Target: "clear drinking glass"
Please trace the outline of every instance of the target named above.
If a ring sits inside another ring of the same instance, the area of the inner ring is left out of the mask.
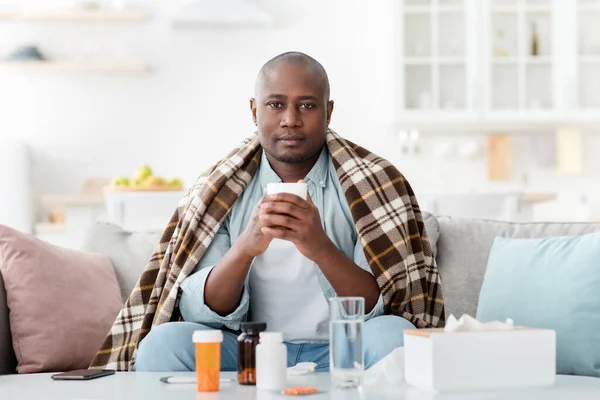
[[[333,388],[356,388],[362,385],[364,366],[363,334],[364,316],[364,297],[336,297],[329,300],[330,319],[330,371]]]

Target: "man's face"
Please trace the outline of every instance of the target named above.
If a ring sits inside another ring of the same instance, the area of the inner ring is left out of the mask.
[[[251,99],[251,107],[254,120],[258,128],[260,143],[267,153],[278,161],[288,163],[300,163],[309,159],[319,153],[325,143],[325,132],[330,120],[333,109],[333,101],[327,102],[324,85],[320,79],[306,67],[283,63],[276,66],[263,78],[261,87],[256,91],[257,99]]]

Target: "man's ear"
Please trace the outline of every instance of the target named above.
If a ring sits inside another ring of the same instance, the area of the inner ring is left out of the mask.
[[[332,100],[330,100],[327,105],[327,126],[329,126],[329,125],[334,107],[334,101]]]
[[[254,98],[250,98],[250,101],[249,101],[254,125],[257,125],[257,118],[256,113],[257,109],[256,106],[256,102]]]

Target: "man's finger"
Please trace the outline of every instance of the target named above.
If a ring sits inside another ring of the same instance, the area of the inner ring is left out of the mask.
[[[267,227],[261,227],[260,230],[261,233],[265,236],[271,239],[275,238],[274,237],[264,230],[266,230],[265,228]]]
[[[267,195],[266,197],[266,201],[271,202],[288,202],[297,205],[298,207],[306,209],[309,205],[307,201],[298,196],[294,194],[288,193],[275,193],[277,194]]]
[[[277,214],[262,214],[259,218],[263,225],[271,227],[275,226],[293,230],[296,226],[298,220],[289,216],[285,215]]]
[[[267,197],[269,196],[264,195],[266,196],[262,196],[257,204],[257,207],[259,207],[267,201]]]
[[[262,227],[261,232],[265,235],[275,238],[291,241],[293,242],[294,234],[294,232],[290,230],[284,228],[266,227]]]
[[[286,202],[266,202],[261,205],[261,210],[263,214],[275,214],[288,215],[296,219],[301,219],[306,214],[305,210],[299,207],[292,203]]]

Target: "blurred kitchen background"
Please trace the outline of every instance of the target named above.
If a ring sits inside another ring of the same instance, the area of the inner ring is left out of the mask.
[[[77,247],[87,225],[100,218],[137,230],[162,230],[179,199],[199,174],[254,130],[248,105],[257,72],[266,60],[284,51],[299,50],[317,58],[328,71],[336,104],[331,128],[393,162],[409,178],[423,209],[440,214],[519,221],[600,221],[600,0],[213,0],[0,0],[0,222],[62,245]],[[126,177],[117,188],[105,188],[118,177]],[[167,184],[178,177],[184,186]]]

